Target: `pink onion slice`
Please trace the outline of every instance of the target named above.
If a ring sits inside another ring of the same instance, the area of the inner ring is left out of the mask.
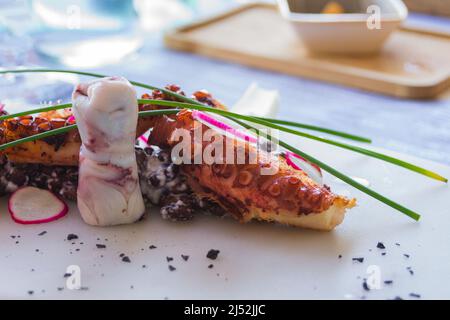
[[[312,163],[300,156],[290,151],[286,151],[284,155],[285,155],[286,161],[288,165],[297,170],[301,170],[312,179],[319,184],[323,186],[323,177],[321,169],[317,165]]]
[[[143,135],[139,136],[139,139],[146,144],[148,144],[148,139],[144,133]]]
[[[230,135],[236,138],[252,143],[257,143],[258,139],[254,136],[247,134],[241,130],[234,127],[224,122],[220,121],[206,113],[196,110],[192,110],[193,118],[199,121],[210,127],[215,127],[214,129],[225,132],[225,135]]]
[[[31,187],[23,187],[14,192],[10,197],[8,203],[8,209],[14,221],[20,224],[38,224],[51,222],[63,217],[67,214],[68,210],[67,204],[54,194],[47,190]]]

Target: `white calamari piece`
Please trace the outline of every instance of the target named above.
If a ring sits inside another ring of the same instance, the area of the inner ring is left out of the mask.
[[[105,226],[133,223],[141,218],[145,211],[143,199],[139,184],[138,172],[134,148],[138,115],[138,109],[135,89],[126,79],[119,77],[109,77],[78,85],[75,89],[72,96],[74,112],[82,142],[79,164],[79,180],[77,194],[78,207],[84,221],[90,225]]]

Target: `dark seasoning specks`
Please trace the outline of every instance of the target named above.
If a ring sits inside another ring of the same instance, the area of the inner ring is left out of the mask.
[[[216,265],[220,266],[221,251],[216,248],[205,249],[203,255],[193,255],[181,250],[175,250],[167,251],[167,245],[144,241],[144,243],[134,244],[133,249],[129,251],[118,252],[115,245],[118,241],[114,235],[110,239],[99,237],[90,239],[74,233],[69,233],[62,239],[67,245],[67,253],[76,257],[79,252],[88,250],[93,251],[98,259],[92,263],[91,267],[98,271],[98,276],[107,280],[109,275],[102,269],[102,258],[106,256],[115,256],[117,260],[117,266],[121,268],[140,269],[144,274],[164,265],[168,275],[178,273],[193,263],[203,263],[203,267],[197,271],[205,273],[205,269],[213,275],[223,278],[217,271]],[[358,268],[361,273],[355,277],[360,284],[359,290],[361,299],[380,297],[380,295],[372,295],[377,290],[372,288],[367,274],[365,274],[366,268],[373,264],[374,259],[378,256],[379,266],[383,270],[383,260],[386,255],[395,260],[398,266],[393,274],[382,274],[381,281],[381,288],[385,299],[420,299],[424,296],[417,289],[403,281],[398,281],[396,274],[403,273],[403,279],[415,280],[416,272],[414,266],[414,256],[399,243],[393,243],[378,241],[371,248],[367,248],[366,254],[351,256],[338,253],[336,263],[342,263],[349,260],[354,268]],[[61,281],[53,288],[38,288],[34,287],[24,288],[24,293],[35,298],[43,297],[50,292],[63,292],[67,291],[65,287],[66,281],[73,275],[62,270],[56,277]],[[40,240],[45,242],[52,238],[51,231],[43,230],[35,233],[33,240],[35,247],[32,252],[45,257],[46,249],[39,246]],[[20,245],[21,241],[31,241],[20,234],[7,235],[15,244]],[[30,275],[38,275],[40,271],[45,271],[38,265],[29,266]],[[399,283],[404,287],[409,287],[409,291],[400,291]],[[128,288],[133,291],[137,284],[129,283]],[[89,286],[83,286],[80,291],[89,291]],[[151,252],[151,255],[146,255],[144,260],[141,254]]]
[[[402,253],[401,244],[397,242],[391,244],[387,244],[380,241],[375,244],[374,248],[369,248],[366,250],[370,253],[366,256],[357,256],[351,257],[352,265],[362,265],[363,268],[376,267],[380,270],[380,278],[371,278],[372,282],[369,281],[368,274],[364,273],[356,277],[357,280],[361,281],[361,288],[363,293],[360,299],[365,299],[370,298],[370,293],[379,289],[390,289],[385,291],[388,294],[393,294],[389,296],[385,299],[398,300],[402,300],[407,298],[412,299],[419,299],[423,296],[415,291],[401,295],[395,293],[396,288],[394,279],[389,278],[385,278],[382,271],[383,267],[382,263],[376,264],[370,262],[374,259],[374,255],[379,255],[382,257],[386,256],[388,251],[393,251],[389,254],[396,259],[400,269],[403,264],[403,271],[399,270],[398,272],[406,273],[410,275],[406,278],[412,279],[415,274],[414,270],[410,262],[412,258],[411,254],[403,252]],[[338,260],[342,260],[343,254],[338,254]],[[348,294],[349,297],[355,297],[351,294]]]
[[[111,241],[107,238],[95,237],[91,239],[72,232],[66,234],[62,240],[67,248],[67,254],[74,259],[75,266],[80,252],[85,251],[93,251],[97,259],[89,266],[97,270],[100,278],[109,279],[102,268],[102,259],[106,256],[110,256],[115,255],[118,259],[118,266],[130,268],[126,266],[128,265],[133,268],[137,267],[144,272],[152,272],[153,266],[165,263],[167,266],[168,274],[175,273],[179,270],[188,267],[190,263],[201,262],[208,269],[213,269],[215,265],[210,262],[214,261],[217,265],[220,251],[217,249],[205,249],[203,255],[192,255],[182,251],[172,251],[172,255],[161,255],[167,250],[157,250],[161,245],[155,245],[146,241],[128,252],[117,252],[114,244],[118,242],[115,235]],[[46,294],[54,292],[68,292],[66,284],[74,274],[65,270],[61,270],[61,273],[57,274],[55,279],[59,283],[53,288],[49,287],[43,288],[34,288],[31,281],[29,287],[24,289],[24,293],[30,297],[39,298],[44,298]],[[32,240],[36,245],[33,250],[35,254],[39,254],[45,256],[45,250],[38,246],[48,241],[58,241],[52,238],[51,230],[43,230],[35,233],[35,239]],[[39,272],[47,271],[37,264],[28,269],[31,275],[39,276]],[[15,234],[7,236],[18,245],[20,242],[22,235]],[[83,284],[78,291],[82,293],[91,289]],[[141,254],[146,252],[153,252],[151,256],[146,256],[144,261]],[[128,288],[133,291],[135,284],[130,283]],[[213,272],[214,277],[220,277],[220,273]],[[198,272],[203,272],[201,268]],[[167,246],[163,245],[162,247],[167,248]]]

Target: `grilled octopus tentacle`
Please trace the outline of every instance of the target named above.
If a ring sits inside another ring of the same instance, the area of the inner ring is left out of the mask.
[[[236,164],[236,159],[233,155],[233,164],[228,163],[226,152],[215,163],[207,164],[184,164],[180,167],[186,175],[190,186],[196,193],[209,199],[213,199],[240,221],[245,222],[255,219],[278,222],[291,225],[323,230],[330,230],[342,222],[346,209],[355,206],[355,200],[335,195],[325,186],[320,186],[301,171],[295,170],[288,166],[283,157],[273,155],[247,143],[228,138],[222,140],[222,150],[227,150],[227,144],[232,143],[234,155],[245,153],[245,159],[249,160],[252,153],[256,163],[247,161],[242,164]],[[189,162],[194,163],[195,151],[195,143],[203,144],[201,150],[205,150],[215,141],[200,141],[196,140],[194,131],[202,127],[202,132],[207,131],[207,127],[194,120],[191,111],[185,110],[179,112],[175,118],[163,116],[157,121],[148,142],[157,145],[163,148],[172,149],[179,143],[180,129],[188,133],[192,144]],[[277,166],[275,174],[263,174],[263,169],[272,163]]]

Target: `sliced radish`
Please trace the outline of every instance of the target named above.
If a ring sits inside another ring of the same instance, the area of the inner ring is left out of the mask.
[[[76,121],[75,117],[73,116],[75,115],[71,115],[67,120],[70,124],[74,124]]]
[[[286,161],[288,165],[297,170],[301,170],[313,180],[319,184],[323,186],[323,177],[321,169],[316,165],[310,162],[299,155],[289,151],[286,151],[285,154]]]
[[[231,125],[227,123],[228,119],[216,115],[213,117],[207,113],[196,110],[193,110],[192,114],[193,114],[194,119],[218,131],[227,136],[231,136],[235,138],[253,143],[257,143],[257,138],[244,132],[244,128],[240,129],[236,128],[236,124]]]
[[[33,187],[23,187],[14,192],[10,197],[8,203],[8,209],[14,221],[21,224],[37,224],[50,222],[58,219],[66,215],[68,211],[68,205],[65,203],[55,195],[49,191]]]

